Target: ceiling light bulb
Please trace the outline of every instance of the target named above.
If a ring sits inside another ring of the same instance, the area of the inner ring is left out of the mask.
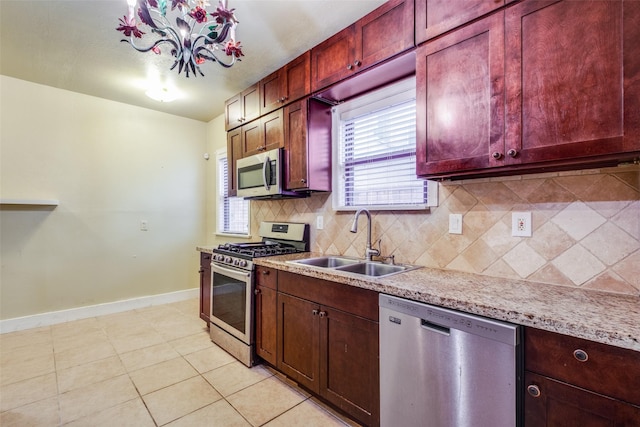
[[[160,102],[170,102],[174,101],[177,97],[175,93],[168,90],[168,89],[164,87],[162,88],[153,88],[149,89],[144,93],[150,98]]]

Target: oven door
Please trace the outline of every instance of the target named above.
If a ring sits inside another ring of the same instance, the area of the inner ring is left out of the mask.
[[[210,318],[212,323],[249,345],[252,340],[252,329],[251,325],[252,315],[252,289],[253,273],[249,271],[230,268],[211,263],[212,278],[211,285],[211,311]]]

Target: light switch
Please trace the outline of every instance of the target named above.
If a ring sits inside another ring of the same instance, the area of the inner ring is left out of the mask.
[[[449,233],[452,234],[462,234],[462,214],[450,214],[449,217]]]

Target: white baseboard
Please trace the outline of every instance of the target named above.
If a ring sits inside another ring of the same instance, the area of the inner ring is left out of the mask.
[[[172,303],[199,297],[199,288],[195,288],[186,290],[136,298],[58,311],[38,314],[4,320],[0,320],[0,334],[56,324],[70,321],[111,314],[157,305]]]

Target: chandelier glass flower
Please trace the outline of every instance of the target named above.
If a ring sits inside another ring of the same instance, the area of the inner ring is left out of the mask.
[[[208,0],[129,0],[129,14],[120,19],[120,25],[115,29],[128,38],[120,40],[127,43],[140,52],[152,52],[160,54],[168,50],[175,60],[170,70],[177,68],[179,74],[184,70],[188,78],[190,73],[204,75],[199,66],[206,61],[214,62],[226,68],[230,67],[243,56],[241,43],[235,40],[235,30],[238,22],[234,15],[235,9],[227,9],[226,0],[221,0],[216,10],[210,13],[205,10],[209,5]],[[148,26],[155,37],[145,46],[137,45],[134,39],[143,39],[146,33],[140,29],[136,14],[141,24]]]

